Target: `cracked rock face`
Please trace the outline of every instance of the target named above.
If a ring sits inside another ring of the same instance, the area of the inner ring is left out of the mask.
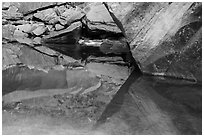
[[[202,3],[117,3],[107,3],[107,8],[113,19],[116,18],[118,19],[118,27],[121,23],[130,45],[131,51],[135,60],[139,62],[141,66],[141,70],[145,73],[149,73],[155,75],[169,76],[174,77],[188,79],[197,81],[201,81],[201,77],[198,76],[198,72],[201,76],[201,57],[201,28],[201,11]],[[191,51],[191,55],[187,56],[187,52]],[[196,66],[189,62],[195,62]]]

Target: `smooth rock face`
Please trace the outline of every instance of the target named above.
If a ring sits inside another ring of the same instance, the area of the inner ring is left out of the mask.
[[[7,66],[14,65],[18,63],[21,63],[20,59],[17,57],[22,54],[20,50],[21,45],[20,47],[20,45],[8,44],[3,44],[2,47],[2,69],[6,69]]]
[[[198,62],[195,64],[201,64],[201,44],[193,45],[192,38],[195,41],[200,41],[198,36],[194,36],[201,26],[201,23],[199,23],[199,18],[201,18],[201,12],[198,11],[202,5],[198,3],[197,4],[189,3],[117,3],[113,3],[107,3],[107,6],[111,15],[116,22],[119,27],[121,23],[122,25],[121,31],[123,30],[129,42],[132,54],[135,60],[140,63],[142,71],[146,73],[150,73],[156,75],[163,75],[196,80],[200,80],[197,73],[201,74],[201,69],[198,69],[198,66],[193,66],[186,68],[189,64],[189,62]],[[186,53],[183,52],[183,49],[187,49],[185,52],[190,51],[194,54],[200,57],[192,58],[186,57]],[[198,21],[194,25],[188,26],[187,25],[194,21]],[[187,28],[181,31],[182,27]],[[189,21],[193,18],[196,20]],[[195,47],[196,48],[190,48],[190,47]],[[181,42],[186,40],[186,42]],[[183,48],[178,48],[182,46]]]
[[[48,28],[43,25],[41,25],[39,26],[31,32],[33,33],[33,34],[37,36],[41,35],[46,32],[47,29]]]
[[[19,12],[21,12],[23,14],[27,14],[42,8],[46,8],[45,7],[57,5],[57,2],[19,2]]]
[[[46,67],[53,66],[57,63],[56,62],[54,57],[51,57],[47,55],[36,51],[31,49],[31,48],[26,47],[22,47],[21,49],[22,53],[19,58],[22,63],[33,66],[40,67]]]

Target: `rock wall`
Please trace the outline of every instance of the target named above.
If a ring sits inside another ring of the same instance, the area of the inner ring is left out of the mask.
[[[117,22],[118,26],[122,26],[121,28],[124,32],[130,45],[131,51],[135,60],[141,64],[141,69],[144,73],[148,73],[156,75],[161,75],[196,80],[201,80],[201,71],[202,73],[201,64],[202,59],[201,54],[201,47],[202,39],[201,41],[202,34],[201,30],[202,22],[202,4],[200,3],[183,2],[171,3],[146,3],[148,2],[140,3],[136,3],[126,2],[122,3],[118,2],[112,3],[104,3],[113,19]]]

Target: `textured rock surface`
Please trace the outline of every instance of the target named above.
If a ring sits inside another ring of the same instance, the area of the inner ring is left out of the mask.
[[[112,32],[117,33],[121,33],[120,29],[117,26],[113,20],[105,7],[102,3],[96,2],[98,3],[90,3],[90,4],[86,6],[84,10],[87,12],[86,15],[88,23],[88,27],[91,31],[95,31],[100,30]]]
[[[23,63],[27,65],[39,67],[43,67],[41,68],[45,67],[54,66],[56,63],[56,59],[53,57],[51,57],[47,55],[34,50],[28,47],[25,47],[25,46],[21,48],[22,55],[19,56],[19,58],[21,61]]]
[[[28,2],[30,3],[26,2],[20,2],[18,3],[19,5],[19,12],[21,12],[23,14],[27,14],[37,10],[51,6],[57,5],[57,2]]]
[[[199,62],[196,58],[192,59],[188,58],[185,62],[182,58],[187,58],[183,52],[179,47],[184,47],[188,48],[194,45],[187,44],[188,42],[192,44],[194,43],[190,42],[190,37],[199,41],[199,37],[193,38],[193,32],[195,34],[201,26],[201,23],[199,26],[199,18],[201,18],[201,7],[200,9],[201,3],[194,4],[192,3],[107,3],[109,11],[116,22],[119,20],[118,25],[122,24],[124,26],[120,29],[123,30],[127,37],[133,56],[135,60],[140,62],[142,71],[149,73],[151,73],[170,76],[191,79],[196,79],[200,80],[197,74],[193,73],[197,73],[198,67],[191,66],[186,69],[187,64],[193,60],[198,63],[195,64],[201,64],[201,56],[200,58]],[[195,51],[195,56],[200,56],[201,54],[201,47],[199,48],[191,48],[193,54]],[[191,31],[185,29],[181,32],[182,27],[194,21],[198,22],[191,27],[187,26],[185,27]],[[160,65],[165,64],[170,64],[168,65],[159,67],[157,60],[160,60]],[[180,60],[180,63],[172,63],[177,60]],[[201,74],[201,67],[198,72]],[[187,39],[185,43],[182,39]],[[197,20],[195,20],[189,21],[193,18]],[[197,46],[202,46],[198,44]]]
[[[19,54],[20,55],[23,53],[20,51],[20,47],[22,47],[18,44],[19,45],[15,44],[3,44],[2,47],[2,69],[6,69],[8,67],[6,66],[14,65],[18,63],[22,63],[21,62],[19,58]]]

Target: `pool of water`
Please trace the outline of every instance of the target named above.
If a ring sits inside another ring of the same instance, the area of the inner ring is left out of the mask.
[[[98,120],[94,128],[105,128],[105,129],[114,123],[116,129],[118,129],[115,133],[113,129],[113,134],[179,134],[202,134],[202,86],[185,81],[178,80],[172,79],[164,79],[155,77],[141,76],[137,76],[137,73],[133,72],[117,93],[110,103],[109,103],[101,116]],[[121,125],[124,128],[120,128]]]
[[[202,85],[197,84],[186,81],[173,79],[167,79],[156,77],[142,76],[136,72],[133,72],[121,87],[107,106],[93,126],[93,130],[102,130],[104,134],[174,134],[202,134]],[[4,96],[17,90],[23,90],[28,89],[32,91],[43,89],[67,88],[67,84],[66,80],[65,71],[51,71],[47,73],[35,70],[35,71],[25,68],[21,69],[12,69],[3,71],[3,96]],[[79,74],[78,78],[83,75]],[[41,81],[45,82],[43,85]],[[85,78],[88,75],[84,75]]]

